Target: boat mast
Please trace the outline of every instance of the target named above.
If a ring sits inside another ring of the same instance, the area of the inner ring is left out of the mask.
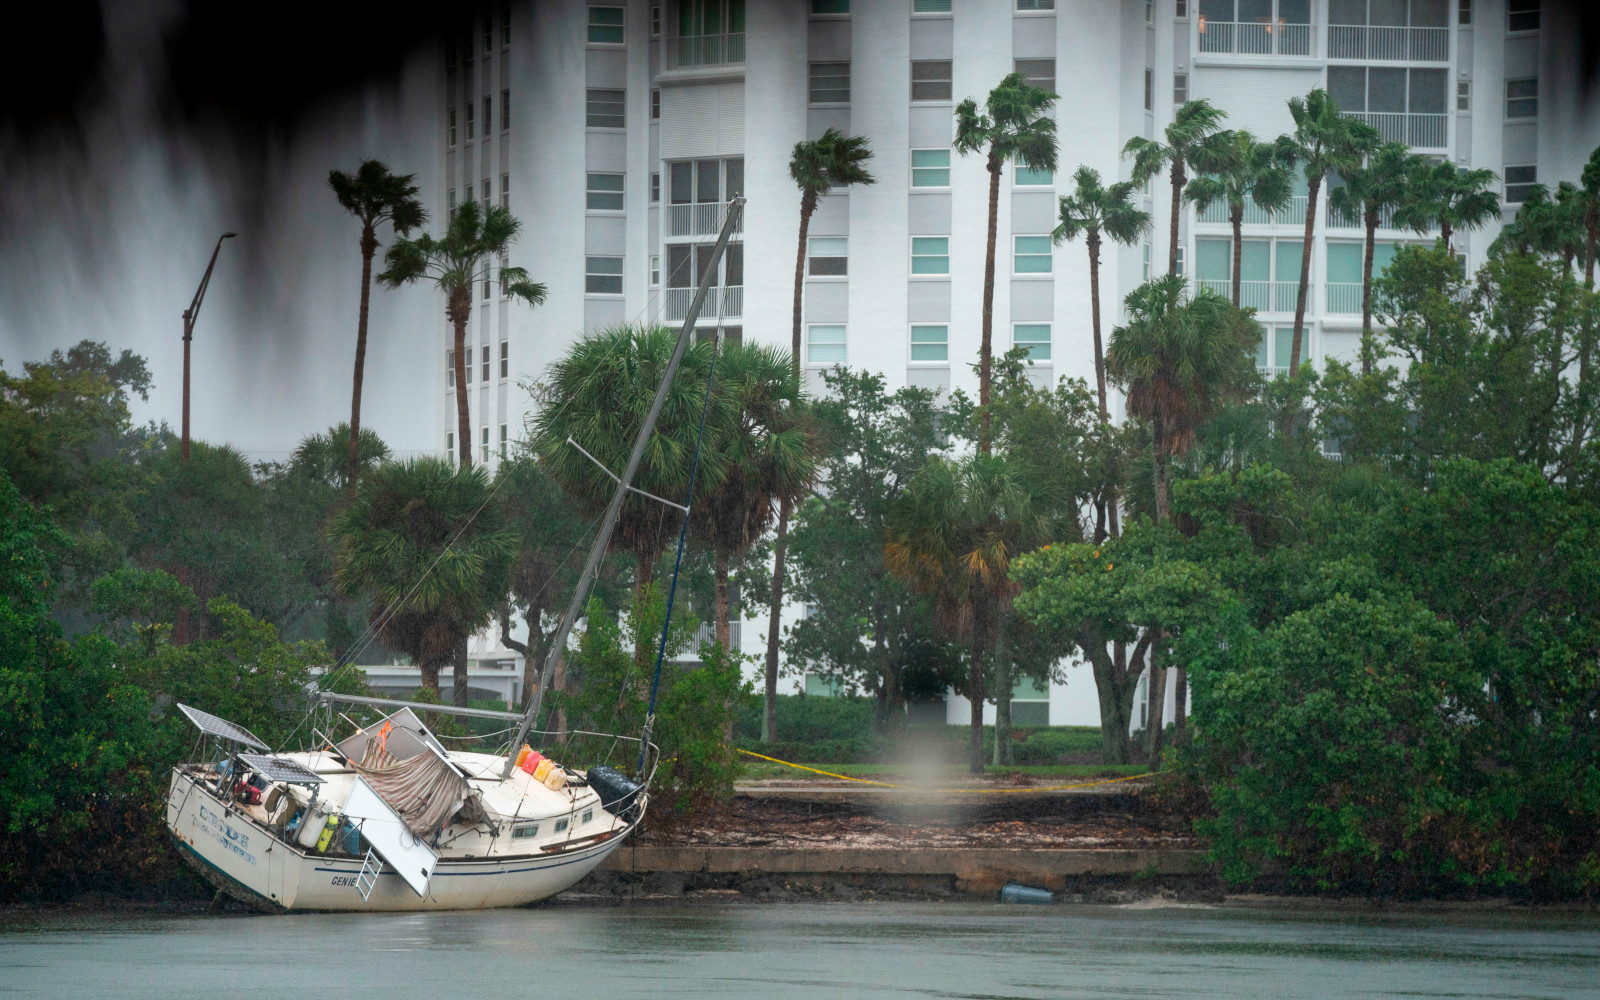
[[[704,267],[681,328],[674,350],[645,419],[634,442],[627,464],[619,477],[599,530],[589,552],[535,688],[528,696],[528,704],[510,747],[502,777],[509,777],[515,767],[516,749],[523,743],[541,707],[544,694],[564,657],[570,633],[582,611],[590,588],[597,574],[622,504],[628,493],[669,390],[691,341],[700,310],[727,244],[739,221],[745,199],[738,195],[730,201],[724,223],[711,252],[711,259]]]

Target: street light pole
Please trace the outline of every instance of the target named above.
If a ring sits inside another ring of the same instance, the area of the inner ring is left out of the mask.
[[[236,236],[235,232],[225,232],[220,236],[204,275],[189,308],[184,311],[182,398],[181,437],[180,459],[187,460],[190,455],[190,389],[192,332],[219,253],[223,240]]]

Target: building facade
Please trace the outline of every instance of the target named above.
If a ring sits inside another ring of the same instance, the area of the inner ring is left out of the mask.
[[[1074,168],[1087,163],[1109,181],[1130,175],[1120,149],[1134,135],[1158,138],[1179,104],[1202,96],[1229,114],[1226,124],[1268,140],[1293,128],[1286,100],[1324,86],[1344,108],[1421,153],[1500,173],[1509,214],[1530,184],[1574,179],[1600,132],[1582,97],[1571,8],[1537,0],[545,0],[482,6],[454,29],[436,64],[439,190],[429,193],[435,218],[467,199],[508,206],[526,228],[510,259],[551,290],[539,309],[504,300],[491,280],[473,297],[467,386],[453,385],[450,329],[440,320],[434,400],[439,451],[468,447],[492,467],[519,437],[536,398],[526,389],[576,338],[621,322],[680,322],[731,197],[747,198],[742,229],[718,268],[699,325],[729,337],[789,345],[800,196],[787,171],[793,144],[832,128],[870,138],[875,183],[826,195],[810,224],[803,306],[803,361],[812,375],[836,363],[880,371],[890,384],[976,391],[989,181],[981,158],[952,150],[955,103],[985,94],[1013,70],[1056,92],[1061,166],[1053,175],[1006,169],[1001,188],[994,315],[994,350],[1028,347],[1037,379],[1093,378],[1087,257],[1082,242],[1053,246],[1049,238]],[[1267,331],[1257,361],[1265,370],[1287,366],[1305,208],[1303,191],[1283,214],[1246,214],[1242,292]],[[1360,229],[1324,206],[1312,246],[1306,353],[1313,364],[1355,357],[1360,323]],[[1127,291],[1167,268],[1169,186],[1163,174],[1144,193],[1155,224],[1143,245],[1103,249],[1102,300],[1108,330]],[[1183,269],[1226,291],[1231,261],[1225,212],[1184,210],[1178,223]],[[1085,673],[1069,694],[1049,692],[1049,721],[1097,723],[1093,686]],[[473,441],[456,442],[455,391],[471,392]],[[1474,268],[1499,229],[1494,226],[1456,240]],[[765,648],[760,622],[744,630],[747,651]],[[1416,236],[1385,228],[1384,244]]]

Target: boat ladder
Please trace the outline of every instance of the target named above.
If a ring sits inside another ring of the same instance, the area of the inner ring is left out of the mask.
[[[370,847],[366,854],[362,868],[356,880],[356,885],[365,902],[369,899],[370,894],[376,883],[376,879],[383,871],[383,862]]]

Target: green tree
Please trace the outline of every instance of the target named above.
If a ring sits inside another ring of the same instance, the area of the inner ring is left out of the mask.
[[[1381,135],[1374,127],[1343,114],[1325,90],[1316,87],[1304,97],[1291,98],[1288,103],[1296,127],[1292,133],[1278,137],[1277,146],[1280,157],[1291,166],[1300,166],[1308,188],[1295,316],[1291,346],[1290,377],[1296,375],[1301,360],[1311,252],[1320,190],[1325,178],[1334,173],[1342,174],[1360,167],[1363,158],[1381,143]]]
[[[1492,189],[1498,178],[1493,171],[1486,169],[1464,169],[1447,158],[1436,164],[1419,163],[1410,181],[1411,201],[1395,219],[1420,233],[1437,226],[1440,240],[1453,252],[1453,237],[1456,232],[1477,230],[1500,215],[1499,194]]]
[[[1292,173],[1282,162],[1275,144],[1258,141],[1248,130],[1220,132],[1193,154],[1193,165],[1200,173],[1188,183],[1184,195],[1202,214],[1213,204],[1227,205],[1232,233],[1231,300],[1236,307],[1241,304],[1242,223],[1247,204],[1252,203],[1265,212],[1276,213],[1289,205],[1292,197]]]
[[[1365,234],[1362,274],[1362,310],[1363,314],[1361,360],[1363,373],[1371,372],[1375,354],[1372,339],[1372,273],[1376,242],[1376,231],[1385,213],[1392,213],[1403,207],[1411,196],[1411,179],[1416,173],[1422,160],[1401,143],[1388,141],[1369,154],[1365,165],[1341,171],[1342,185],[1330,190],[1328,203],[1331,210],[1361,221]]]
[[[1594,275],[1597,255],[1600,255],[1600,147],[1596,147],[1583,168],[1580,179],[1584,201],[1585,255],[1585,287],[1592,291],[1594,287]]]
[[[1134,158],[1132,178],[1135,184],[1142,185],[1164,169],[1170,171],[1171,195],[1168,274],[1177,273],[1178,243],[1180,211],[1189,170],[1211,157],[1210,151],[1228,141],[1219,134],[1226,112],[1214,107],[1205,98],[1187,101],[1174,114],[1174,120],[1164,128],[1165,143],[1140,136],[1130,139],[1123,148],[1123,156]]]
[[[979,403],[983,429],[978,442],[980,452],[989,453],[989,409],[991,388],[993,307],[1000,179],[1006,163],[1012,162],[1037,171],[1055,171],[1058,157],[1056,121],[1049,115],[1058,95],[1029,84],[1023,73],[1011,73],[988,96],[984,112],[980,112],[974,98],[966,98],[955,108],[956,128],[954,147],[961,155],[983,154],[989,175],[988,216],[979,370]]]
[[[1099,288],[1100,251],[1103,236],[1118,244],[1133,246],[1150,228],[1150,214],[1132,204],[1137,185],[1132,182],[1113,183],[1109,188],[1102,186],[1098,172],[1081,164],[1074,175],[1076,189],[1073,195],[1062,195],[1059,200],[1059,222],[1051,237],[1057,243],[1084,235],[1089,259],[1093,342],[1097,395],[1101,419],[1110,420],[1107,405]]]
[[[341,206],[361,221],[360,251],[362,256],[362,271],[356,352],[353,374],[351,416],[348,426],[347,482],[354,482],[361,467],[361,436],[360,409],[367,341],[372,263],[378,246],[377,229],[385,221],[389,222],[398,237],[406,237],[411,230],[426,225],[427,214],[417,196],[419,188],[413,184],[414,174],[395,175],[381,161],[370,159],[363,162],[353,175],[335,169],[329,172],[329,184]]]
[[[960,461],[932,460],[911,480],[905,493],[890,510],[884,562],[892,572],[934,600],[943,629],[968,643],[969,670],[965,693],[971,704],[971,772],[981,774],[984,766],[982,732],[985,695],[985,660],[991,658],[996,669],[995,689],[1009,692],[1008,653],[993,648],[1006,634],[1004,623],[1016,588],[1008,576],[1013,557],[1034,547],[1048,532],[1048,520],[1037,512],[1030,491],[1004,457],[980,454]],[[997,719],[997,737],[1010,721]]]
[[[483,281],[486,295],[492,275],[498,268],[498,283],[503,294],[535,306],[544,303],[546,287],[531,280],[526,269],[505,264],[506,256],[520,234],[521,222],[500,205],[481,210],[478,202],[470,199],[454,210],[443,236],[436,240],[426,233],[416,239],[397,239],[385,253],[386,270],[378,276],[379,282],[393,289],[425,277],[445,295],[446,318],[453,326],[454,383],[457,418],[456,444],[462,469],[471,465],[472,439],[466,377],[466,330],[475,282]]]
[[[335,516],[330,528],[336,563],[336,581],[344,594],[366,596],[371,602],[371,623],[381,642],[410,656],[420,669],[424,688],[438,694],[440,665],[454,663],[454,702],[467,704],[467,643],[469,636],[489,623],[504,601],[517,540],[504,526],[502,510],[490,503],[489,481],[480,467],[453,469],[445,462],[431,457],[386,464],[359,481],[349,504]]]
[[[791,359],[797,378],[803,358],[802,327],[803,285],[809,223],[821,197],[837,186],[874,183],[875,179],[863,166],[872,154],[865,136],[847,137],[831,127],[819,139],[797,143],[791,157],[790,172],[802,193],[793,300]],[[784,597],[788,540],[792,501],[780,497],[768,618],[764,698],[763,740],[775,739],[780,615]]]

